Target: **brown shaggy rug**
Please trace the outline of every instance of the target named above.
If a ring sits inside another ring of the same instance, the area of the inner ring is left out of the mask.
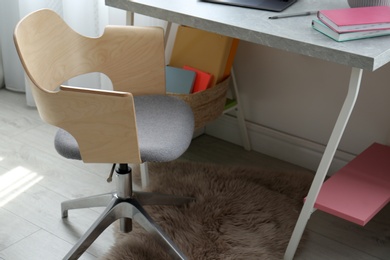
[[[307,193],[313,177],[310,172],[280,172],[244,167],[239,167],[183,162],[174,162],[170,163],[149,164],[151,184],[148,191],[195,197],[196,201],[180,207],[170,206],[145,206],[146,210],[156,222],[186,255],[191,259],[282,259],[290,237],[301,208],[303,200]],[[102,259],[107,260],[152,259],[171,259],[154,240],[151,236],[140,227],[134,223],[133,231],[127,234],[116,232],[116,243]]]

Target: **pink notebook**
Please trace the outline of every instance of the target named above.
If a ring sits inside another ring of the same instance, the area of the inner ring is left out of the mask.
[[[369,7],[347,8],[340,9],[324,10],[320,10],[317,15],[320,20],[332,29],[340,33],[346,32],[361,31],[371,30],[386,29],[390,29],[390,6],[371,6]]]
[[[183,66],[183,69],[194,71],[196,74],[195,82],[194,83],[194,87],[191,93],[194,93],[202,91],[207,89],[210,85],[211,79],[212,79],[212,75],[211,74],[197,69],[189,66],[184,65],[186,66]]]

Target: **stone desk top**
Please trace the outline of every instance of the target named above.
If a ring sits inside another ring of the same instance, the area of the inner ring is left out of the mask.
[[[315,15],[280,19],[268,19],[268,17],[280,14],[327,9],[344,8],[348,7],[347,0],[300,0],[292,6],[279,13],[201,2],[197,0],[106,0],[106,5],[156,18],[209,31],[233,37],[243,40],[287,51],[366,70],[374,71],[390,61],[390,36],[339,43],[325,36],[311,28],[311,22]]]

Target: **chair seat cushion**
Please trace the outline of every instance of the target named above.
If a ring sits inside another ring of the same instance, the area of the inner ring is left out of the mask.
[[[170,161],[176,159],[186,151],[192,139],[194,128],[194,118],[191,108],[185,102],[178,98],[164,95],[147,95],[143,96],[134,96],[139,145],[141,156],[141,160],[144,162],[152,161],[157,162]],[[55,148],[59,154],[69,159],[73,159],[82,160],[77,142],[73,136],[63,129],[59,129],[55,137]]]

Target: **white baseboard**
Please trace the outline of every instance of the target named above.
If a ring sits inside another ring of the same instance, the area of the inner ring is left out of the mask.
[[[259,125],[248,122],[246,124],[251,145],[252,150],[274,157],[311,170],[316,171],[325,149],[324,145],[320,144],[281,132]],[[205,133],[210,135],[242,146],[242,141],[236,117],[228,115],[222,115],[219,119],[208,125],[207,125]],[[337,151],[327,175],[331,175],[336,171],[342,167],[356,156],[342,151]]]

